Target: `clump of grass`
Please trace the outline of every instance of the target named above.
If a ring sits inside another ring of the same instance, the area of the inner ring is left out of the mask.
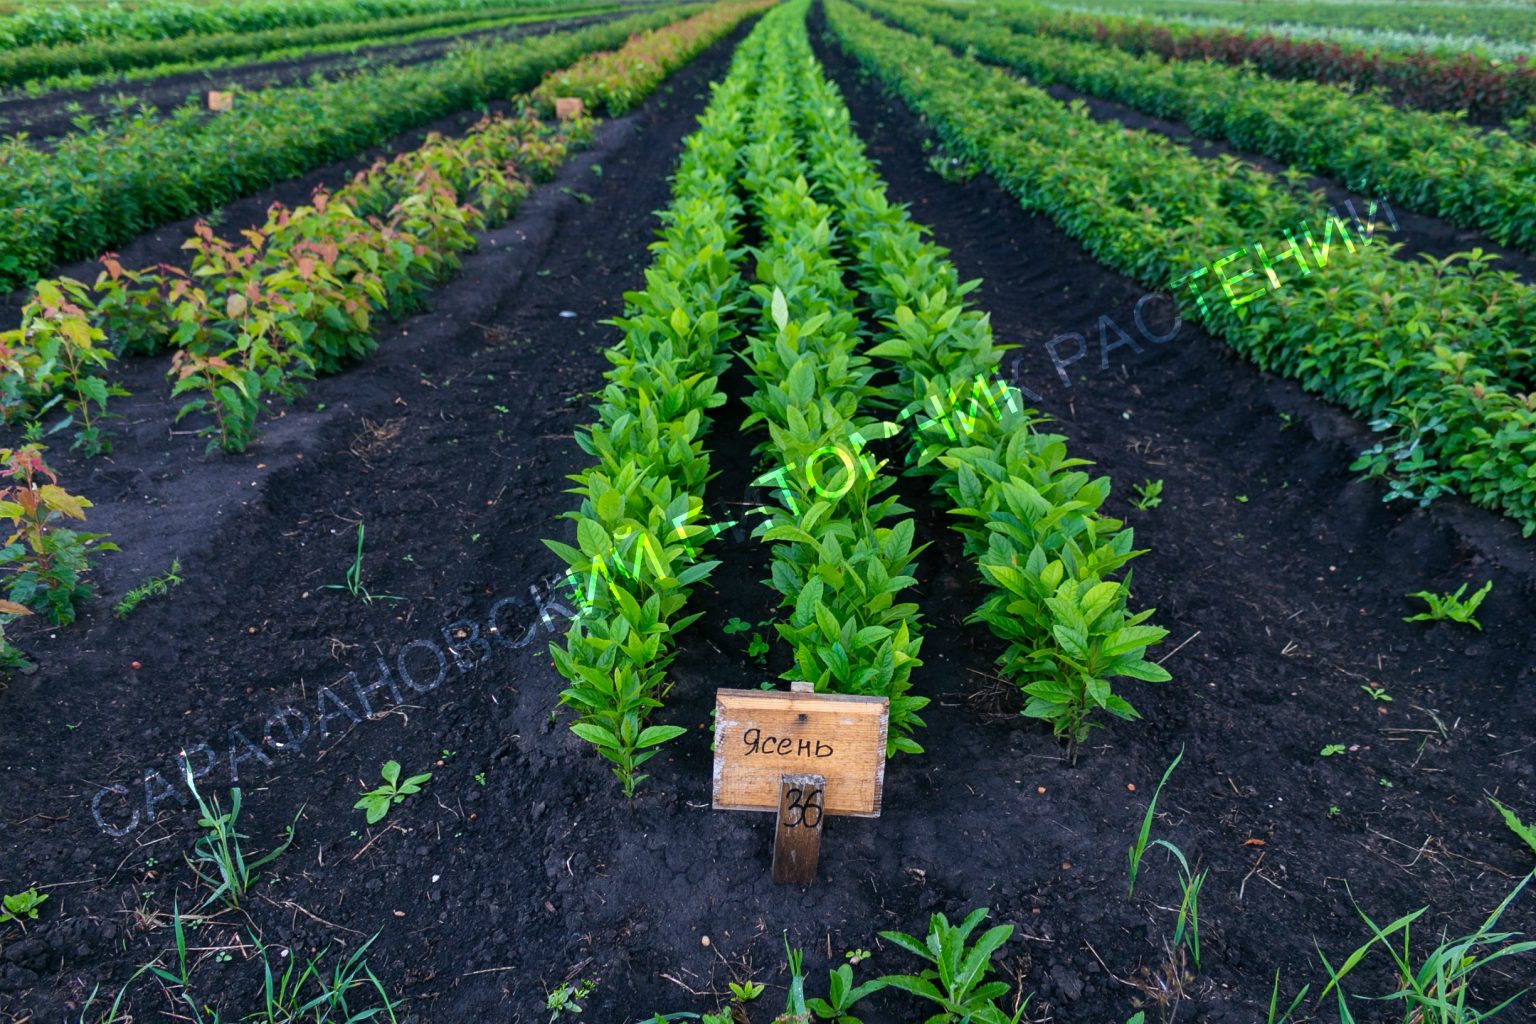
[[[1355,1024],[1356,1018],[1343,985],[1344,978],[1367,957],[1378,943],[1390,956],[1396,976],[1395,992],[1370,999],[1374,1002],[1400,1002],[1404,1024],[1484,1024],[1526,995],[1527,988],[1485,1011],[1472,1005],[1474,978],[1495,962],[1536,952],[1536,941],[1518,941],[1520,933],[1495,931],[1505,911],[1536,875],[1527,875],[1475,931],[1459,938],[1445,938],[1425,956],[1412,947],[1411,926],[1428,910],[1427,906],[1380,927],[1357,904],[1356,909],[1374,937],[1349,955],[1336,969],[1319,949],[1319,956],[1330,980],[1319,997],[1335,991],[1341,1024]]]

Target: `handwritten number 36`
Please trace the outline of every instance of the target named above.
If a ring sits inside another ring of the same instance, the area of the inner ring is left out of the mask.
[[[799,788],[790,788],[789,793],[790,802],[786,812],[785,827],[793,828],[802,825],[809,828],[815,828],[820,825],[823,815],[822,800],[824,791],[820,789],[803,790]],[[814,820],[811,819],[814,811]]]

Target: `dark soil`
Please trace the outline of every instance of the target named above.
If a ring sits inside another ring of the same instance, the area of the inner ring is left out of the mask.
[[[1313,939],[1335,960],[1366,940],[1350,896],[1380,921],[1428,904],[1422,932],[1472,929],[1529,868],[1529,857],[1481,797],[1485,788],[1518,809],[1536,806],[1530,687],[1536,575],[1530,548],[1505,521],[1452,502],[1405,512],[1346,470],[1364,429],[1288,384],[1257,372],[1194,327],[1112,369],[1056,378],[1041,342],[1109,315],[1129,329],[1138,290],[982,178],[951,185],[924,168],[922,126],[860,79],[834,49],[822,49],[892,187],[972,278],[1002,340],[1022,346],[1016,366],[1071,442],[1117,481],[1115,505],[1137,526],[1136,604],[1158,608],[1174,683],[1126,691],[1147,718],[1103,729],[1075,766],[990,675],[998,641],[962,619],[983,597],[938,504],[906,486],[927,549],[919,564],[927,754],[890,763],[883,817],[828,825],[818,885],[802,890],[769,885],[770,816],[710,811],[708,725],[714,690],[773,678],[722,625],[773,614],[762,545],[736,529],[716,542],[723,564],[683,640],[663,721],[688,726],[628,807],[602,763],[551,714],[563,685],[545,650],[567,611],[547,590],[561,563],[539,540],[571,535],[566,476],[589,462],[570,437],[600,379],[624,289],[638,287],[678,147],[728,58],[723,44],[685,70],[638,113],[617,122],[472,257],[427,313],[386,329],[376,358],[316,387],[244,457],[202,457],[196,438],[166,435],[153,360],[129,373],[142,399],[112,460],[58,459],[66,481],[98,502],[91,520],[125,541],[100,574],[103,593],[72,628],[23,636],[42,669],[2,692],[0,817],[15,839],[0,862],[0,892],[41,884],[53,897],[26,932],[0,925],[0,1019],[63,1021],[96,983],[111,992],[170,943],[167,929],[139,930],[134,917],[191,904],[193,814],[161,788],[184,748],[195,767],[217,755],[203,792],[227,788],[233,749],[246,799],[241,827],[263,851],[298,814],[296,842],[242,906],[193,932],[195,991],[233,1017],[256,1006],[260,972],[250,936],[298,951],[353,950],[377,931],[369,963],[402,1004],[402,1021],[546,1021],[545,992],[569,977],[598,978],[583,1020],[628,1023],[660,1010],[712,1010],[730,981],[754,976],[770,986],[751,1019],[764,1024],[783,1001],[783,937],[804,950],[815,991],[846,950],[875,950],[860,977],[916,966],[874,933],[984,906],[1017,928],[1001,962],[1058,1022],[1120,1024],[1171,934],[1175,876],[1162,854],[1149,854],[1135,898],[1125,898],[1124,854],[1159,775],[1183,747],[1155,828],[1212,871],[1201,904],[1203,960],[1176,1018],[1251,1024],[1278,968],[1288,991],[1320,978]],[[742,518],[754,438],[740,434],[742,375],[733,369],[716,420],[711,519]],[[1483,629],[1402,623],[1406,592],[1492,578]],[[351,805],[389,757],[433,780],[372,829]],[[186,583],[120,622],[110,602],[179,555]],[[365,522],[364,585],[404,600],[363,602],[337,589]],[[1163,506],[1145,513],[1125,509],[1132,483],[1164,479]],[[169,1009],[159,987],[141,980],[132,991],[140,1020]],[[371,719],[355,691],[378,680],[382,658],[402,696],[374,687]],[[919,1019],[872,999],[865,1024]],[[1517,930],[1536,926],[1529,896],[1504,921]],[[1359,747],[1323,760],[1328,742]]]
[[[118,82],[86,90],[64,91],[37,96],[15,95],[0,97],[0,135],[25,131],[32,139],[46,139],[76,131],[74,120],[83,115],[107,117],[126,96],[139,105],[161,109],[172,108],[212,90],[236,86],[249,91],[307,83],[315,75],[330,78],[362,70],[390,66],[411,67],[440,59],[453,47],[465,41],[504,41],[571,29],[631,15],[646,5],[636,3],[633,9],[575,18],[533,22],[395,44],[365,47],[349,52],[329,52],[269,62],[253,56],[251,63],[169,75],[152,79]]]

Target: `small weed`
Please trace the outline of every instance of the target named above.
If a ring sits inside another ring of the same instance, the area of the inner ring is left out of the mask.
[[[728,986],[735,1001],[744,1004],[752,1001],[761,996],[764,990],[763,984],[749,980],[743,983],[729,982]]]
[[[399,601],[405,598],[393,595],[374,595],[362,585],[361,576],[365,531],[364,523],[360,520],[357,526],[357,540],[354,560],[347,572],[345,584],[325,584],[320,589],[345,589],[354,597],[362,600],[366,603],[371,603],[375,600],[386,600]]]
[[[1531,849],[1532,853],[1536,855],[1536,827],[1525,823],[1509,808],[1490,795],[1489,800],[1500,813],[1509,829]]]
[[[146,598],[165,595],[171,588],[179,585],[184,581],[179,575],[179,559],[173,559],[172,565],[164,575],[152,578],[127,592],[114,608],[114,614],[121,619],[132,613]]]
[[[1162,503],[1161,494],[1164,484],[1162,480],[1150,480],[1135,486],[1136,498],[1131,502],[1134,507],[1143,512],[1157,507]]]
[[[198,909],[222,898],[230,908],[238,908],[240,899],[251,887],[258,870],[285,852],[292,845],[298,814],[286,830],[286,840],[255,861],[246,861],[242,840],[249,838],[235,830],[241,807],[241,790],[237,787],[231,790],[231,809],[223,813],[216,796],[209,805],[196,788],[190,765],[183,752],[182,762],[185,779],[200,812],[198,826],[205,832],[195,843],[187,861],[200,881],[210,886],[212,890]]]
[[[1181,746],[1181,750],[1165,771],[1153,795],[1144,815],[1137,841],[1128,849],[1129,881],[1128,896],[1134,894],[1134,888],[1143,855],[1146,849],[1158,799],[1170,776],[1182,759],[1184,750]]]
[[[1429,591],[1421,591],[1406,596],[1421,599],[1429,605],[1429,611],[1403,618],[1404,622],[1448,620],[1470,625],[1481,631],[1481,626],[1474,614],[1494,585],[1491,580],[1464,602],[1461,598],[1470,584],[1464,584],[1451,594],[1437,595]]]
[[[38,908],[49,898],[49,894],[40,894],[34,885],[21,892],[3,896],[0,900],[0,922],[13,921],[24,928],[22,918],[35,921],[38,917]]]
[[[1485,1010],[1472,1005],[1476,977],[1496,961],[1536,953],[1536,941],[1515,941],[1521,933],[1494,931],[1504,913],[1536,875],[1526,875],[1474,933],[1453,939],[1445,937],[1417,966],[1410,928],[1428,910],[1427,906],[1380,927],[1356,904],[1356,911],[1374,936],[1342,961],[1337,970],[1320,949],[1317,953],[1330,979],[1319,997],[1335,992],[1341,1024],[1352,1024],[1356,1020],[1342,981],[1380,944],[1392,960],[1395,978],[1391,993],[1370,1001],[1399,1001],[1404,1020],[1421,1024],[1470,1024],[1488,1021],[1523,997],[1524,991],[1512,995],[1503,1002]]]
[[[1154,845],[1162,846],[1175,858],[1180,872],[1181,902],[1178,910],[1173,942],[1176,947],[1182,945],[1188,950],[1195,970],[1200,970],[1200,954],[1198,900],[1199,894],[1208,876],[1208,869],[1194,874],[1182,851],[1170,842],[1160,839],[1154,841]]]
[[[475,774],[474,779],[476,783],[483,787],[487,784],[487,773],[483,771]]]
[[[1340,755],[1346,752],[1346,747],[1342,744],[1329,744],[1322,747],[1319,752],[1319,756],[1324,757],[1331,757]]]
[[[585,979],[574,985],[568,983],[562,984],[546,994],[546,1009],[550,1011],[550,1023],[554,1024],[563,1015],[577,1016],[582,1012],[581,1000],[586,998],[596,988],[596,981],[592,979]]]
[[[365,793],[354,805],[355,809],[365,809],[367,823],[371,825],[385,817],[392,805],[402,803],[407,796],[418,793],[422,785],[432,777],[432,773],[421,773],[400,782],[401,765],[393,760],[388,760],[381,768],[380,774],[385,783]]]
[[[760,633],[754,632],[749,643],[747,654],[749,658],[757,660],[761,665],[765,660],[770,648],[769,644],[765,641]]]
[[[1382,702],[1391,702],[1393,699],[1384,688],[1362,684],[1360,688],[1369,695],[1372,699]]]
[[[744,632],[751,629],[751,623],[743,620],[738,617],[734,616],[721,628],[726,635],[733,635]]]

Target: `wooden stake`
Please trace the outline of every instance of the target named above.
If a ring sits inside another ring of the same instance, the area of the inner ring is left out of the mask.
[[[776,884],[808,885],[815,881],[820,849],[824,811],[825,778],[819,775],[801,774],[783,774],[780,783],[780,801],[777,818],[772,867],[772,881]]]

